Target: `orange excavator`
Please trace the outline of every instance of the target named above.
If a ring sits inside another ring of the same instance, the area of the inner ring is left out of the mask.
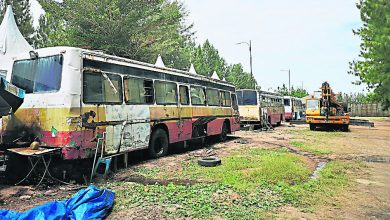
[[[349,114],[344,112],[342,103],[337,102],[336,97],[331,88],[328,82],[323,82],[321,88],[321,98],[315,98],[314,96],[306,101],[306,123],[310,125],[310,130],[314,130],[318,129],[325,130],[335,130],[348,131],[350,120]]]

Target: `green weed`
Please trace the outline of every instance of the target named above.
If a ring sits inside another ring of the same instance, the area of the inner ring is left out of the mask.
[[[331,154],[332,152],[332,151],[324,149],[318,148],[320,147],[312,146],[315,144],[311,144],[299,141],[291,141],[290,144],[303,150],[317,155],[322,155]]]

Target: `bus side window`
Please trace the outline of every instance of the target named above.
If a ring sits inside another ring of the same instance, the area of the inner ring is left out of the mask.
[[[232,92],[231,97],[232,106],[234,110],[238,110],[238,106],[236,94],[233,94]]]
[[[230,96],[230,93],[228,92],[224,92],[225,94],[224,106],[230,107],[231,105],[232,107],[232,100]]]
[[[209,106],[218,106],[220,104],[220,100],[218,90],[214,89],[207,89],[206,92],[207,102]]]
[[[155,83],[156,99],[156,103],[159,104],[177,104],[177,87],[176,83],[170,82],[156,81]]]
[[[195,87],[191,86],[191,101],[192,105],[206,105],[206,101],[205,92],[203,88],[201,87]]]
[[[219,90],[221,91],[219,91],[220,101],[220,106],[225,106],[225,95],[224,91]]]
[[[179,94],[180,104],[183,105],[189,105],[189,94],[188,87],[186,86],[180,85],[179,88]]]
[[[153,104],[154,102],[154,96],[153,81],[151,80],[142,79],[134,78],[127,78],[124,80],[125,92],[125,102],[128,104]]]
[[[102,73],[88,72],[84,72],[83,79],[83,99],[84,103],[91,103],[102,104],[100,103],[117,104],[122,103],[122,91],[121,76],[112,74],[107,74],[107,79],[103,77]]]

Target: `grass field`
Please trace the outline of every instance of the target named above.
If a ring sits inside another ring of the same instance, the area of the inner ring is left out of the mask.
[[[261,148],[248,148],[244,146],[239,150],[235,151],[230,155],[222,158],[222,166],[209,168],[197,166],[196,158],[181,163],[181,170],[173,175],[167,176],[163,168],[147,168],[137,169],[137,174],[152,178],[197,180],[203,182],[189,185],[176,185],[172,183],[165,186],[161,185],[144,185],[135,183],[117,182],[110,183],[104,186],[114,189],[116,193],[116,203],[114,211],[119,212],[134,207],[141,207],[145,210],[162,207],[162,218],[180,218],[184,217],[201,218],[254,219],[273,217],[275,208],[290,204],[306,212],[312,211],[317,204],[328,201],[331,196],[342,190],[350,184],[349,177],[354,170],[359,169],[359,164],[352,162],[330,162],[320,173],[320,177],[317,181],[309,178],[312,172],[308,167],[303,157],[283,150],[265,150]]]

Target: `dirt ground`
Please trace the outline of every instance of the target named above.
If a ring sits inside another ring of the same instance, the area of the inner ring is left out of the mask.
[[[134,176],[136,170],[144,168],[155,168],[164,169],[167,176],[175,174],[180,168],[182,161],[195,157],[210,155],[215,155],[222,157],[230,154],[236,150],[243,147],[252,148],[285,148],[290,151],[304,156],[309,167],[314,171],[319,162],[331,160],[361,160],[364,164],[364,168],[359,174],[355,175],[353,185],[333,198],[335,203],[321,205],[311,212],[303,212],[291,206],[285,206],[273,211],[278,218],[305,219],[326,219],[330,218],[349,219],[390,219],[390,120],[377,119],[374,128],[353,126],[350,127],[350,132],[334,135],[334,138],[328,138],[320,141],[321,133],[307,136],[300,136],[300,131],[308,131],[308,125],[297,125],[293,126],[283,125],[270,132],[246,131],[236,132],[227,142],[210,145],[198,145],[185,151],[176,150],[169,156],[156,160],[148,160],[141,157],[137,153],[129,157],[133,161],[128,169],[122,169],[112,177],[110,181],[131,181],[149,184],[154,181],[162,184],[166,184],[163,179],[144,179]],[[79,189],[82,185],[70,186],[44,186],[37,188],[33,186],[0,186],[0,209],[10,209],[18,211],[23,211],[48,201],[65,199],[69,197]],[[326,155],[316,155],[293,146],[290,141],[309,141],[331,152]],[[137,217],[134,213],[143,213],[144,217],[148,214],[135,209],[124,213],[111,213],[108,219],[129,218]],[[159,214],[157,208],[151,213],[156,219]],[[173,183],[181,184],[180,180]]]

